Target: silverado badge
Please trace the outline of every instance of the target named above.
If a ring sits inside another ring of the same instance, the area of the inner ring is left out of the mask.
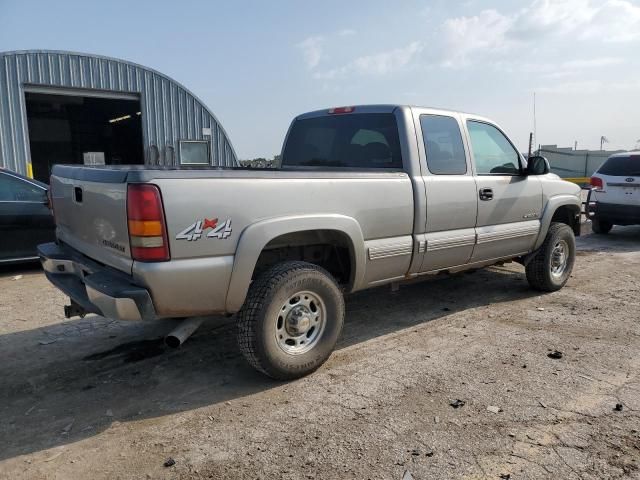
[[[218,222],[218,218],[210,219],[205,218],[202,220],[198,220],[176,235],[176,240],[180,240],[195,241],[201,238],[207,229],[211,229],[206,235],[207,238],[227,239],[232,233],[231,223],[231,219],[227,219],[221,223]]]

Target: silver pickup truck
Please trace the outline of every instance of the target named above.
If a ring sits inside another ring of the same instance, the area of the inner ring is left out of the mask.
[[[158,168],[54,166],[50,191],[57,227],[57,241],[38,247],[47,278],[72,298],[66,315],[93,313],[125,321],[237,313],[239,347],[251,365],[273,378],[286,379],[302,376],[318,368],[331,354],[343,326],[345,293],[444,272],[454,273],[514,259],[524,265],[529,285],[544,292],[560,289],[567,281],[575,260],[575,235],[579,235],[580,189],[550,173],[547,161],[541,157],[524,158],[498,125],[483,117],[451,111],[395,105],[374,105],[329,109],[299,115],[292,123],[283,146],[281,167],[275,170],[225,169],[189,170]]]

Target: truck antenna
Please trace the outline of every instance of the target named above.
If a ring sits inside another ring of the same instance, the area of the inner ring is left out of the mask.
[[[533,95],[533,139],[534,145],[537,140],[537,131],[536,110],[536,93],[534,90]]]

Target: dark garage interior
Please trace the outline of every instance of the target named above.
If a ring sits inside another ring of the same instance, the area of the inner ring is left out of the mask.
[[[31,159],[35,179],[48,183],[52,166],[57,163],[95,165],[144,164],[140,101],[132,99],[112,98],[25,92]]]

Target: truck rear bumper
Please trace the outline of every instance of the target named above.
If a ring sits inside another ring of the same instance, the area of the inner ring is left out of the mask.
[[[50,282],[65,293],[88,313],[95,313],[110,318],[121,320],[152,320],[158,318],[156,314],[150,294],[146,289],[132,283],[132,278],[122,273],[99,264],[65,246],[54,243],[38,245],[38,252],[45,274]]]

